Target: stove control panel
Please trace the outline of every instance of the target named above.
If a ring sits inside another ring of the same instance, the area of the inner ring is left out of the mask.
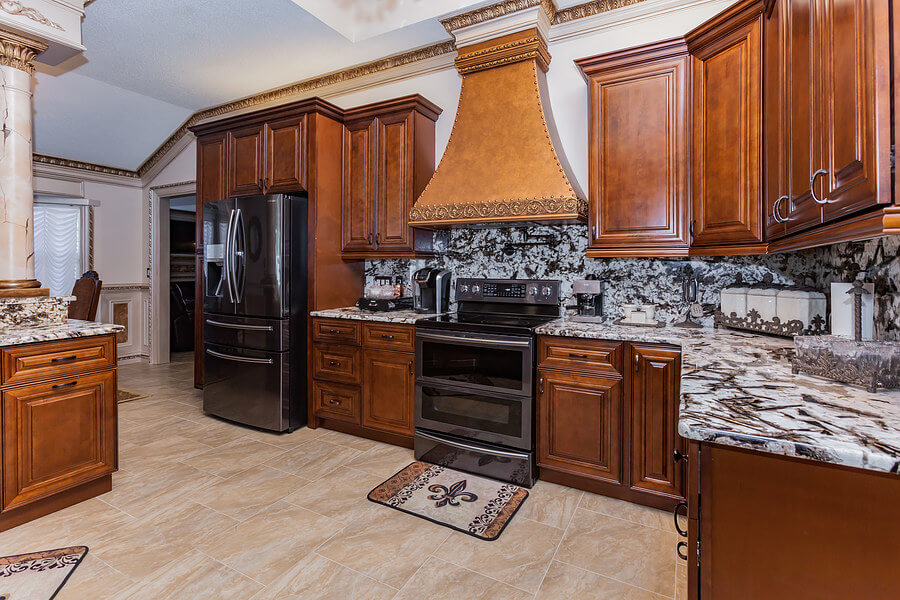
[[[459,278],[457,282],[457,301],[471,301],[528,304],[553,305],[559,304],[559,289],[560,285],[558,280],[517,280],[477,279]]]

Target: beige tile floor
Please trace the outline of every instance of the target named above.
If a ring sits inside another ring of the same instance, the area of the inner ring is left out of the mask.
[[[486,542],[366,501],[367,492],[414,459],[411,451],[330,431],[305,429],[281,436],[240,427],[203,415],[200,394],[192,388],[190,355],[181,355],[168,365],[131,364],[120,367],[120,387],[149,393],[150,397],[120,405],[120,471],[114,475],[112,492],[0,534],[0,556],[79,544],[90,546],[90,553],[57,598],[61,600],[144,599],[404,599],[609,599],[644,600],[685,597],[685,568],[675,556],[676,539],[670,514],[540,481],[498,541]]]

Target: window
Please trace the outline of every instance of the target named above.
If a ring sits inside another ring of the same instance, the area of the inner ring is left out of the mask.
[[[75,281],[87,270],[85,257],[87,240],[84,234],[87,206],[63,203],[58,200],[43,202],[36,198],[34,211],[35,278],[45,287],[49,289],[51,296],[63,296],[71,294]]]

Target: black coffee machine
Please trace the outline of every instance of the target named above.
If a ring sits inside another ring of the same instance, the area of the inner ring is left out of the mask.
[[[450,299],[451,270],[427,267],[415,272],[413,276],[413,306],[416,311],[422,313],[432,313],[439,314],[449,311]]]
[[[597,279],[596,275],[589,275],[583,280],[575,280],[573,283],[573,292],[575,296],[577,304],[577,315],[583,317],[600,318],[602,315],[602,289],[601,282]]]

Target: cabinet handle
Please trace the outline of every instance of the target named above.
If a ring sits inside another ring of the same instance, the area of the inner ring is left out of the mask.
[[[788,199],[788,196],[785,195],[778,198],[775,202],[773,206],[772,212],[773,218],[776,223],[783,223],[789,220],[781,216],[780,207],[782,202]]]
[[[376,241],[376,245],[380,245],[381,243],[381,236],[380,232],[378,233],[377,233],[375,237]]]
[[[413,361],[409,361],[408,364],[408,372],[411,376],[412,375],[414,374]]]
[[[677,449],[675,449],[673,453],[673,457],[676,464],[683,461],[688,461],[688,456],[682,453]]]
[[[332,361],[334,360],[330,361],[329,360],[329,365],[333,367],[336,367],[341,365],[342,364],[338,361]]]
[[[372,245],[373,241],[373,237],[372,233],[369,233],[367,237],[368,244],[371,245]]]
[[[264,186],[263,185],[263,178],[259,178],[258,181],[258,186],[261,190]]]
[[[810,182],[810,189],[812,198],[816,204],[821,205],[828,204],[828,200],[823,198],[824,199],[819,199],[816,194],[815,189],[815,184],[816,180],[819,175],[828,175],[828,169],[818,169],[812,176]]]
[[[544,378],[540,376],[539,381],[539,394],[543,396],[544,390]]]
[[[691,240],[693,240],[695,236],[695,229],[696,219],[692,219],[689,224],[689,235]]]
[[[639,369],[640,363],[640,355],[635,353],[634,358],[634,370],[636,373]]]
[[[588,355],[586,354],[569,353],[569,357],[573,358],[584,359],[588,359]]]
[[[331,405],[336,405],[334,406],[340,405],[343,403],[339,400],[333,399],[329,399],[328,402]]]
[[[55,364],[72,361],[77,359],[77,356],[73,355],[72,356],[62,357],[53,358],[50,362]]]
[[[394,335],[385,334],[381,334],[381,337],[384,339],[394,339]]]
[[[686,561],[688,560],[687,551],[688,543],[682,541],[677,544],[676,549],[676,553],[679,558]]]
[[[77,385],[77,381],[71,381],[71,382],[60,384],[53,385],[51,389],[58,389],[76,386]]]
[[[267,177],[265,177],[263,183],[264,188],[268,188],[269,186],[269,178]]]
[[[329,328],[328,333],[333,334],[341,334],[342,332],[341,330],[331,329],[330,330]]]
[[[685,501],[680,501],[675,507],[673,514],[675,528],[678,534],[682,537],[688,537],[688,532],[682,529],[679,522],[679,512],[681,508],[687,509],[688,505]]]

